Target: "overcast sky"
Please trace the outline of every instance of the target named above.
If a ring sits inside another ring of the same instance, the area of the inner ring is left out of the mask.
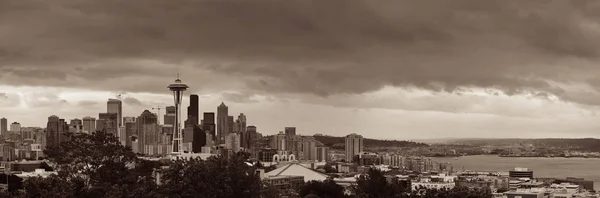
[[[139,116],[144,109],[172,104],[172,97],[166,87],[180,74],[182,80],[190,86],[188,93],[200,94],[200,112],[215,111],[222,100],[228,105],[230,114],[246,113],[250,125],[256,125],[262,134],[273,134],[288,126],[297,126],[298,133],[310,135],[320,133],[338,136],[355,133],[374,138],[405,139],[464,137],[600,137],[600,63],[600,2],[584,0],[525,1],[521,0],[313,0],[51,0],[0,0],[0,116],[27,126],[45,126],[47,117],[54,114],[67,119],[95,116],[106,111],[106,100],[122,93],[124,102],[124,116]]]

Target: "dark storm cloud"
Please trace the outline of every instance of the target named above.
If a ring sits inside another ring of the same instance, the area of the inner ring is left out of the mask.
[[[405,0],[341,0],[297,1],[273,0],[180,0],[176,1],[68,0],[46,1],[18,0],[0,0],[0,68],[22,78],[21,83],[69,85],[67,78],[73,76],[92,82],[88,85],[98,89],[107,86],[126,90],[153,91],[164,90],[157,84],[171,76],[174,68],[163,66],[140,68],[133,61],[149,59],[176,65],[193,63],[195,69],[186,68],[182,74],[198,70],[230,75],[227,80],[247,80],[247,86],[258,91],[306,93],[324,96],[342,93],[362,93],[375,90],[387,85],[410,87],[449,92],[470,87],[495,88],[509,94],[533,92],[544,98],[549,93],[570,101],[590,104],[589,95],[573,96],[563,87],[558,87],[553,84],[590,83],[585,80],[600,73],[600,69],[594,64],[600,51],[598,1],[583,1],[456,0],[452,1],[434,0],[413,1]],[[149,82],[126,86],[124,81],[104,81],[129,75],[141,76],[136,81]],[[191,83],[211,83],[202,78]],[[126,64],[112,64],[122,61]]]

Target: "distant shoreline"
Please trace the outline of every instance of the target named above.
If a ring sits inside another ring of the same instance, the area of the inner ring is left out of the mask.
[[[554,157],[548,156],[520,156],[504,155],[488,154],[484,154],[482,155],[472,155],[458,156],[456,157],[474,156],[494,156],[506,158],[570,158],[593,159],[599,159],[600,157],[594,157],[576,156],[552,156]],[[448,157],[437,157],[440,158],[450,158]]]

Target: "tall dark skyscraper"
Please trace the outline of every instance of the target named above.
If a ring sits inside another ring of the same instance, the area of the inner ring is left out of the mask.
[[[5,118],[1,118],[0,121],[0,135],[6,135],[6,134],[8,130],[8,126],[7,119]]]
[[[190,96],[190,104],[188,107],[187,118],[186,125],[198,125],[199,123],[199,99],[198,95],[194,94],[193,94],[191,95]]]
[[[46,130],[46,147],[55,147],[59,146],[61,142],[67,141],[65,136],[64,133],[69,131],[69,126],[65,121],[64,119],[61,119],[57,116],[53,115],[48,118],[48,120]]]
[[[216,136],[215,113],[213,112],[204,112],[202,122],[202,128],[204,131],[208,131],[211,136],[213,141],[216,141],[218,137]]]
[[[234,116],[228,116],[227,118],[227,122],[228,128],[227,126],[228,130],[227,133],[230,134],[228,133],[233,133],[234,131],[234,124],[235,126]]]
[[[225,143],[225,138],[228,134],[230,129],[229,130],[228,117],[229,117],[228,112],[228,108],[223,102],[218,106],[217,111],[217,137],[218,135],[217,141],[214,141],[218,144],[222,144]]]

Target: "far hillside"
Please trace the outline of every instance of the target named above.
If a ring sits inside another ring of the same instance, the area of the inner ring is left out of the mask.
[[[547,147],[553,147],[574,149],[578,150],[587,151],[600,151],[600,139],[587,138],[583,139],[570,139],[549,138],[545,139],[470,139],[456,140],[451,143],[457,144],[461,144],[481,146],[487,145],[492,146],[524,146]]]
[[[419,143],[410,141],[388,140],[381,140],[365,138],[363,142],[365,147],[373,148],[376,147],[384,147],[388,148],[397,147],[425,147],[430,146],[423,143]],[[324,144],[324,145],[333,149],[345,149],[345,137],[338,137],[322,135],[314,135],[315,139],[319,141]]]

